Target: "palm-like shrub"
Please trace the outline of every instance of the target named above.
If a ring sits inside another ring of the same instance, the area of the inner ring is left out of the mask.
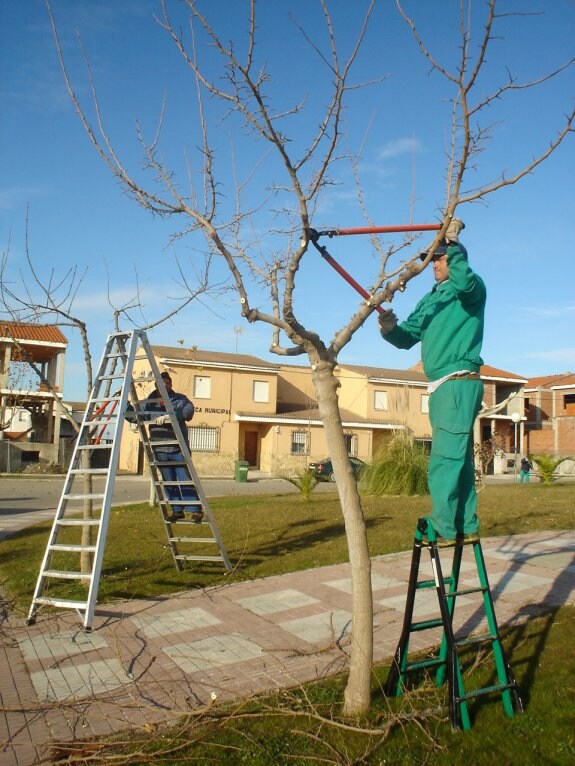
[[[294,476],[286,475],[282,477],[299,489],[303,500],[309,501],[312,491],[319,482],[311,471],[307,470]]]
[[[425,447],[421,444],[417,443],[407,434],[403,432],[397,432],[376,454],[373,461],[361,474],[361,485],[363,493],[373,495],[407,495],[411,496],[429,494],[427,478],[428,456]]]
[[[543,483],[548,485],[552,484],[555,479],[554,475],[557,468],[566,458],[564,457],[556,459],[547,454],[542,454],[533,458],[533,459],[537,466],[540,477]]]

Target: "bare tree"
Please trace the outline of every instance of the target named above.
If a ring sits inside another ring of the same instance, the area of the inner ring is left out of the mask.
[[[304,324],[294,305],[299,272],[316,238],[312,220],[343,158],[344,109],[350,94],[361,86],[352,81],[352,71],[374,11],[375,0],[368,0],[350,54],[342,61],[328,0],[318,0],[324,20],[323,30],[315,29],[313,42],[300,26],[301,41],[316,57],[315,65],[325,68],[332,91],[322,94],[323,114],[308,117],[305,100],[285,107],[259,54],[256,2],[251,0],[247,36],[226,44],[211,21],[200,9],[201,0],[183,0],[189,11],[189,27],[185,33],[172,23],[169,0],[159,0],[162,14],[159,20],[190,71],[197,100],[198,146],[194,161],[188,161],[188,178],[184,181],[163,157],[159,149],[163,109],[156,134],[148,141],[139,125],[136,131],[146,169],[140,176],[129,170],[106,130],[88,57],[84,56],[92,91],[95,129],[74,88],[64,60],[49,0],[45,0],[51,19],[61,66],[68,90],[91,143],[122,188],[135,202],[156,215],[181,218],[185,222],[174,236],[204,233],[209,256],[221,259],[229,271],[242,317],[249,322],[264,322],[272,328],[271,352],[284,356],[307,355],[311,369],[328,448],[332,459],[347,537],[352,580],[353,635],[344,713],[358,715],[369,708],[373,646],[372,623],[371,566],[361,503],[348,456],[337,399],[338,382],[334,372],[340,352],[379,305],[389,301],[426,267],[458,206],[484,198],[502,188],[515,183],[548,158],[572,130],[573,111],[549,145],[510,178],[503,176],[479,188],[465,189],[465,176],[477,161],[490,133],[480,127],[478,117],[495,99],[502,100],[511,90],[530,89],[571,65],[572,61],[532,83],[519,84],[511,78],[490,95],[475,96],[477,80],[495,33],[496,0],[489,0],[475,55],[471,48],[471,32],[466,23],[466,3],[460,3],[459,63],[453,73],[434,57],[414,23],[397,0],[397,9],[411,28],[421,54],[452,88],[451,143],[446,163],[447,190],[439,216],[441,223],[424,264],[415,256],[403,263],[397,262],[397,248],[377,248],[378,266],[368,293],[370,299],[357,305],[354,313],[329,342]],[[244,181],[235,167],[229,196],[234,200],[233,210],[223,196],[224,181],[220,179],[215,136],[223,120],[228,120],[253,142],[254,167]],[[259,205],[247,204],[246,187],[255,180],[259,162],[273,168],[273,182],[265,186]],[[264,207],[276,224],[272,246],[258,244],[251,220]],[[213,75],[199,58],[206,42],[221,61],[221,69]],[[296,120],[307,126],[308,138],[305,146],[290,137],[290,127]],[[267,291],[268,310],[257,307],[262,287]]]

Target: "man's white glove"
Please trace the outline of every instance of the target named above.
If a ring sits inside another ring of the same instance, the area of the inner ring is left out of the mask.
[[[389,309],[379,314],[378,319],[379,325],[382,333],[387,334],[393,330],[396,326],[398,321],[396,316],[392,309]]]
[[[465,228],[465,225],[461,219],[457,218],[453,218],[450,223],[445,233],[445,240],[448,244],[453,243],[458,243],[459,241],[458,237],[460,232]]]
[[[153,422],[154,425],[164,425],[169,424],[171,423],[171,419],[169,415],[167,413],[156,418]]]

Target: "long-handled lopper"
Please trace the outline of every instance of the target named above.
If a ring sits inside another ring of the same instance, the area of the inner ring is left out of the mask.
[[[360,234],[397,233],[419,231],[439,231],[442,225],[436,224],[423,224],[421,225],[409,225],[353,228],[347,229],[334,229],[322,231],[317,231],[311,228],[308,232],[309,239],[324,259],[369,303],[372,297],[330,254],[325,246],[320,245],[318,239],[323,236],[329,237]],[[376,310],[380,313],[384,313],[386,311],[379,306],[375,306]]]

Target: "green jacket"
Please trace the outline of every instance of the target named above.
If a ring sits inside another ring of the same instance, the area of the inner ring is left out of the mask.
[[[423,297],[408,318],[382,337],[397,348],[408,349],[421,340],[422,346],[422,359],[424,371],[431,382],[453,372],[464,369],[478,373],[483,361],[480,355],[483,337],[486,290],[483,280],[470,268],[465,247],[454,244],[447,248],[449,278],[442,283],[434,286],[430,293]]]

